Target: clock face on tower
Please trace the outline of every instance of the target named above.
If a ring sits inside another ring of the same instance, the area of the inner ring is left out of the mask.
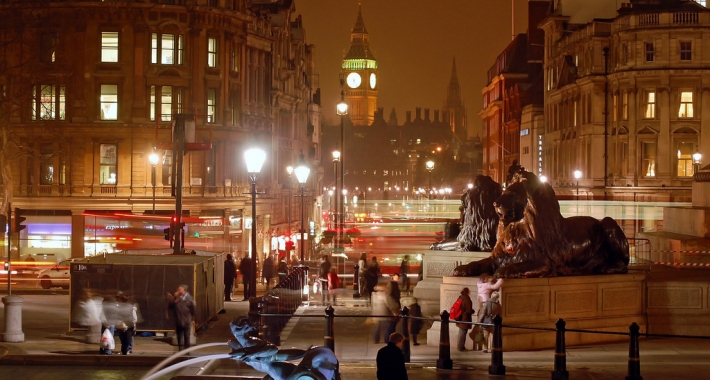
[[[371,72],[369,80],[370,86],[371,89],[375,89],[376,85],[376,74]]]
[[[351,88],[356,88],[360,86],[362,82],[362,78],[361,78],[360,74],[359,74],[355,72],[351,72],[347,77],[347,85]]]

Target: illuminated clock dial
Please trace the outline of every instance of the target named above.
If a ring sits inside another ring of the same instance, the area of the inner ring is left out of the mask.
[[[375,73],[371,73],[369,78],[370,84],[371,89],[375,89],[376,85],[376,75]]]
[[[355,72],[351,72],[347,77],[347,83],[350,88],[356,88],[360,86],[362,82],[362,78],[361,78],[360,74],[359,74]]]

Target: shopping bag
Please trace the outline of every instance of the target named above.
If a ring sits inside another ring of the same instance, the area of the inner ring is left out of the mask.
[[[115,349],[115,343],[113,335],[109,329],[104,330],[104,331],[102,335],[101,342],[101,348],[109,350],[111,350]]]

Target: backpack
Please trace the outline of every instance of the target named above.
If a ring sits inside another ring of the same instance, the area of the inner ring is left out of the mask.
[[[462,312],[461,308],[462,302],[461,298],[458,298],[454,303],[450,309],[449,313],[449,317],[450,319],[459,320],[462,318]]]

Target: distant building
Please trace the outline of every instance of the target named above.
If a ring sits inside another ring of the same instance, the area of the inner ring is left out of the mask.
[[[341,70],[341,76],[344,80],[345,100],[349,106],[348,115],[353,125],[357,127],[365,127],[371,125],[374,121],[374,115],[377,109],[378,77],[378,70],[377,61],[369,46],[369,34],[365,26],[360,7],[356,22],[351,31],[351,37],[350,46],[343,60]]]
[[[442,109],[444,111],[448,114],[448,120],[443,120],[449,124],[452,130],[460,142],[464,142],[468,140],[468,129],[466,108],[465,107],[461,95],[461,90],[457,75],[456,62],[454,57],[452,68],[452,72],[447,91],[447,96]]]

